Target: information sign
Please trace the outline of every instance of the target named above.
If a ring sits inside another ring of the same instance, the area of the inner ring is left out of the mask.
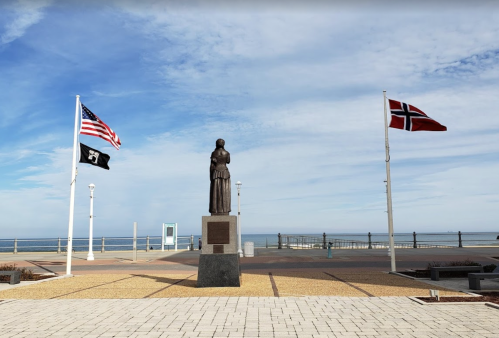
[[[175,251],[177,248],[177,223],[163,223],[162,244],[162,251],[164,251],[164,245],[175,245]]]

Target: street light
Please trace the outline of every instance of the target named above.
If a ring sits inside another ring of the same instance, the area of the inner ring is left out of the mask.
[[[90,214],[89,235],[89,250],[87,258],[88,261],[94,260],[93,249],[93,192],[95,188],[95,184],[91,184],[89,185],[90,193]]]
[[[238,216],[237,220],[238,230],[238,253],[240,257],[243,257],[243,252],[241,246],[241,230],[240,211],[240,190],[242,183],[239,181],[237,181],[236,184],[238,192]]]

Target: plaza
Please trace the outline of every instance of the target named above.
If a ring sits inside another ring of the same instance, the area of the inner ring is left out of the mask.
[[[499,306],[491,304],[471,303],[425,304],[414,297],[427,297],[430,289],[439,289],[441,296],[468,295],[467,279],[416,280],[388,273],[390,262],[385,250],[334,250],[333,260],[324,258],[325,250],[255,249],[256,257],[241,258],[242,284],[241,288],[195,288],[198,251],[139,252],[137,261],[133,262],[131,252],[118,252],[96,253],[94,261],[86,261],[84,253],[73,253],[73,277],[64,276],[64,256],[52,253],[6,254],[0,256],[0,261],[28,267],[39,273],[56,273],[58,277],[36,282],[21,282],[20,286],[13,287],[5,283],[0,284],[0,328],[4,337],[272,337],[498,337],[499,331],[496,323]],[[423,268],[437,257],[441,261],[469,259],[488,264],[496,262],[497,248],[458,248],[454,249],[397,249],[398,270]],[[498,280],[484,280],[483,291],[499,290]]]

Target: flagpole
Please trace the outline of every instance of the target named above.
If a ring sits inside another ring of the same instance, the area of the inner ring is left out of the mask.
[[[392,211],[391,184],[390,171],[390,159],[389,150],[388,129],[387,116],[386,95],[386,91],[383,91],[384,105],[384,115],[385,129],[385,133],[386,167],[387,180],[386,181],[387,204],[388,222],[389,241],[389,245],[391,260],[391,271],[394,272],[396,271],[395,252],[394,243],[393,220]]]
[[[78,132],[79,112],[80,104],[79,95],[76,95],[75,121],[74,134],[74,138],[72,158],[72,166],[71,183],[70,204],[69,223],[68,230],[67,253],[67,258],[66,275],[71,275],[72,244],[73,238],[74,209],[75,189],[77,172],[76,167],[76,158],[78,138]]]

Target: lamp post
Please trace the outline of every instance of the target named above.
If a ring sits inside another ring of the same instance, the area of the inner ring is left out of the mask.
[[[237,220],[238,230],[238,253],[240,257],[243,257],[243,253],[241,245],[241,230],[240,211],[240,190],[242,183],[239,181],[237,181],[236,184],[238,192],[238,216]]]
[[[89,251],[87,256],[87,260],[92,261],[90,260],[94,260],[93,249],[93,192],[95,187],[94,183],[89,185],[90,193],[90,214],[89,235]]]

